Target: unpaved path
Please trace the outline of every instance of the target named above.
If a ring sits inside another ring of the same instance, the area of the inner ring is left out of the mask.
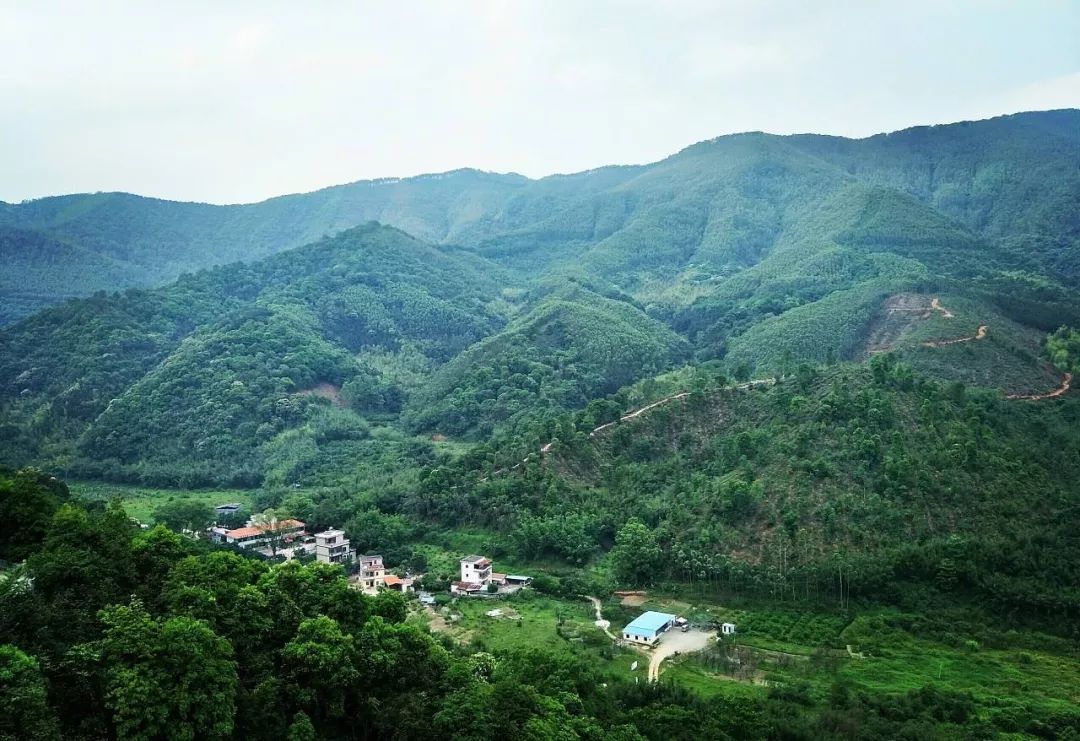
[[[956,316],[950,311],[942,306],[938,297],[934,297],[931,302],[931,308],[942,313],[943,318],[953,318]]]
[[[925,347],[934,348],[973,341],[977,341],[985,339],[989,325],[983,324],[979,326],[975,335],[957,338],[927,341],[920,344]]]
[[[624,415],[617,420],[599,426],[590,431],[589,437],[594,438],[599,434],[608,430],[621,423],[629,422],[656,408],[690,395],[690,392],[683,391],[661,399]],[[513,466],[499,469],[492,472],[492,477],[524,468],[536,456],[542,457],[551,451],[556,441],[552,440],[543,445],[538,452],[527,455],[518,463]],[[725,387],[721,390],[747,390],[759,386],[771,385],[776,383],[776,378],[764,378]],[[480,482],[487,481],[490,477],[486,476],[479,479]]]
[[[658,400],[622,416],[617,420],[597,426],[588,434],[591,439],[621,424],[629,422],[656,408],[689,396],[690,392],[683,391]],[[988,331],[988,325],[980,323],[974,335],[956,338],[923,341],[921,347],[936,348],[985,339]],[[537,453],[528,454],[516,465],[495,470],[491,475],[492,477],[524,468],[536,456],[543,457],[549,453],[555,444],[554,439],[542,446]],[[1059,388],[1045,394],[1033,395],[1007,395],[1006,398],[1020,400],[1039,400],[1061,396],[1070,389],[1072,378],[1071,374],[1066,374],[1062,384]],[[770,377],[727,386],[722,390],[746,390],[759,386],[774,385],[778,380],[774,377]],[[955,318],[955,314],[941,304],[939,296],[931,299],[930,310],[941,312],[943,318],[950,319]],[[870,354],[885,352],[891,348],[882,347],[870,350]],[[487,481],[490,477],[486,476],[479,479],[480,482]]]
[[[1018,400],[1030,400],[1035,401],[1059,397],[1066,393],[1070,390],[1073,377],[1071,373],[1065,372],[1060,386],[1052,391],[1042,394],[1014,394],[1005,396],[1007,399]]]
[[[709,644],[713,634],[709,632],[698,630],[692,630],[685,633],[673,628],[667,631],[660,639],[657,646],[653,650],[649,665],[649,681],[653,682],[657,681],[661,665],[665,659],[675,654],[694,653],[705,649]]]
[[[603,631],[612,641],[617,641],[618,637],[610,631],[610,622],[602,617],[602,603],[596,596],[585,595],[585,598],[592,603],[595,613],[595,625]]]

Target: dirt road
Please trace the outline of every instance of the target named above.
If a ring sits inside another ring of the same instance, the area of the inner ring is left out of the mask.
[[[1065,372],[1063,378],[1061,385],[1057,388],[1049,392],[1042,394],[1014,394],[1005,396],[1007,399],[1016,400],[1042,400],[1061,396],[1070,390],[1073,377],[1071,373]]]
[[[942,306],[938,297],[934,297],[931,302],[931,308],[942,313],[943,318],[953,318],[956,316],[950,311]]]
[[[936,340],[923,342],[921,346],[934,348],[972,341],[984,340],[988,329],[988,325],[983,324],[979,326],[975,335],[950,339]]]
[[[682,654],[698,652],[708,647],[713,637],[713,633],[695,629],[685,633],[675,629],[671,629],[662,636],[658,644],[653,650],[649,665],[649,681],[657,681],[661,665],[664,660],[677,653]]]
[[[617,641],[618,637],[610,631],[610,622],[602,617],[602,604],[600,600],[594,596],[586,595],[585,598],[592,603],[595,611],[595,620],[594,625],[604,631],[607,636],[613,641]]]

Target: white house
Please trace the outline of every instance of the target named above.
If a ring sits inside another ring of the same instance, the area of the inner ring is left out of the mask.
[[[349,542],[343,531],[331,529],[314,534],[316,561],[324,563],[346,563],[351,561],[354,555]]]
[[[736,628],[735,624],[728,622],[726,622],[721,624],[721,633],[726,636],[735,634]]]
[[[460,560],[460,581],[467,584],[477,584],[483,586],[487,584],[491,579],[492,571],[492,561],[485,557],[477,555],[470,555]]]

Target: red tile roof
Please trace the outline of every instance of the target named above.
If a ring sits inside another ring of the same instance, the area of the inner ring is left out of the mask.
[[[401,584],[403,581],[401,578],[395,575],[387,575],[384,580],[385,586],[393,586]]]
[[[228,531],[224,534],[230,538],[238,539],[263,535],[267,532],[273,531],[290,530],[298,527],[302,529],[306,525],[303,522],[292,519],[278,521],[275,527],[244,527]]]

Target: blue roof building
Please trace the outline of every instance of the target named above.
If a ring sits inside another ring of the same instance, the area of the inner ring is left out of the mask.
[[[676,619],[676,615],[652,611],[647,611],[624,627],[622,632],[624,640],[650,645],[654,644],[662,633],[670,627]]]

